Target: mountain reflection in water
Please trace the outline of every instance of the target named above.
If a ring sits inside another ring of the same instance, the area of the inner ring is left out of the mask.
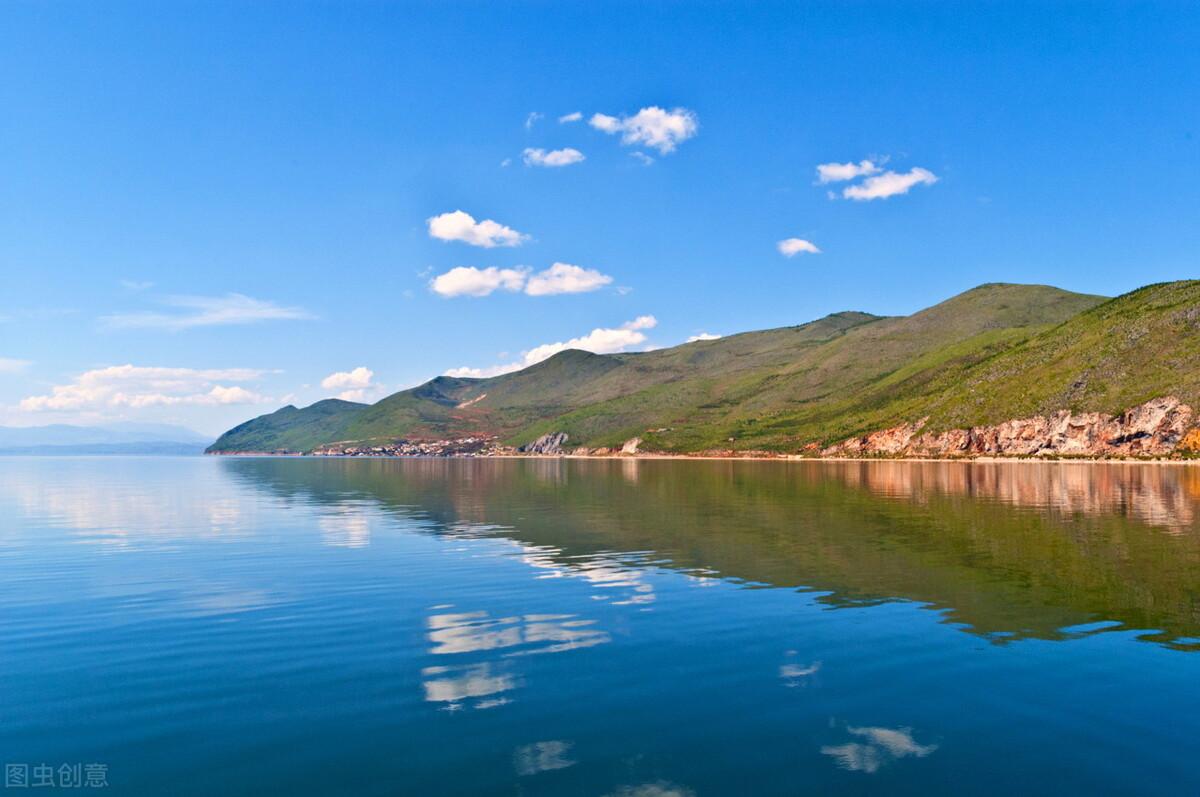
[[[836,794],[1174,794],[1200,791],[1191,742],[1200,732],[1200,611],[1197,468],[1140,465],[599,460],[372,460],[197,458],[0,458],[0,746],[9,762],[106,762],[114,795],[581,795],[585,797]]]
[[[227,459],[220,464],[236,479],[277,496],[328,506],[328,517],[348,522],[325,529],[331,544],[369,545],[369,528],[359,515],[362,506],[427,522],[425,527],[440,535],[507,538],[520,545],[527,562],[548,572],[622,587],[621,601],[650,604],[655,597],[638,575],[647,566],[670,568],[700,579],[722,578],[751,586],[814,589],[831,608],[894,600],[915,601],[944,612],[945,620],[1000,644],[1018,638],[1064,639],[1120,627],[1140,631],[1140,638],[1180,649],[1193,649],[1200,634],[1200,547],[1196,522],[1200,469],[1184,466],[1079,463],[767,462],[624,460],[305,460]],[[430,640],[489,640],[558,645],[601,644],[605,639],[560,617],[546,622],[469,615],[458,627],[431,616]],[[475,671],[472,683],[503,683]],[[452,694],[453,688],[441,685],[430,694]],[[439,670],[433,684],[449,681]]]

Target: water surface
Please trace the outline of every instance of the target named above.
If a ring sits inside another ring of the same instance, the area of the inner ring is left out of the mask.
[[[1200,468],[1125,465],[487,460],[338,460],[159,458],[0,459],[0,758],[18,764],[103,763],[112,794],[696,795],[755,794],[1168,794],[1200,791],[1195,750],[1200,720]]]

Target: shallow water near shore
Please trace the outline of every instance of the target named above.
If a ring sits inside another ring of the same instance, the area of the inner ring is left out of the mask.
[[[1200,734],[1200,469],[1165,465],[1058,463],[808,462],[508,459],[0,458],[0,759],[25,767],[99,764],[112,794],[716,795],[735,794],[1173,794],[1200,791],[1194,741]]]

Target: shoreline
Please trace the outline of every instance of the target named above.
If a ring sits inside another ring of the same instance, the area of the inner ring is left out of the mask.
[[[307,452],[210,452],[219,455],[261,455],[396,458],[414,457],[509,458],[546,457],[588,459],[622,458],[775,461],[836,461],[1003,462],[1015,461],[1126,462],[1152,464],[1186,464],[1200,458],[1200,426],[1192,426],[1193,410],[1173,395],[1147,400],[1115,416],[1067,410],[1005,421],[998,424],[952,429],[939,432],[925,431],[928,417],[882,429],[824,446],[813,440],[786,453],[762,448],[731,449],[719,444],[691,452],[673,453],[653,450],[653,442],[643,450],[644,438],[634,435],[619,445],[593,447],[568,445],[568,432],[548,432],[518,447],[502,443],[500,435],[476,432],[466,436],[437,439],[393,439],[344,440],[318,445]],[[646,433],[658,433],[664,429],[647,429]]]
[[[294,453],[260,452],[205,452],[202,456],[347,460],[352,459],[397,460],[437,459],[458,460],[478,459],[483,460],[613,460],[622,461],[651,460],[779,462],[790,463],[815,462],[835,463],[839,462],[997,464],[1019,464],[1156,465],[1200,466],[1200,459],[1147,458],[1085,457],[1044,457],[1034,456],[1012,457],[985,456],[975,457],[830,457],[784,454],[772,456],[756,455],[721,455],[649,453],[598,455],[586,454],[498,454],[475,456],[429,456],[355,455],[318,455]]]

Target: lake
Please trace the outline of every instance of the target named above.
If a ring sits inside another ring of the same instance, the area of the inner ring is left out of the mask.
[[[625,797],[834,794],[1195,794],[1200,786],[1200,468],[1122,464],[217,458],[0,458],[0,749],[7,775],[69,789],[77,776],[128,795],[621,795]]]

